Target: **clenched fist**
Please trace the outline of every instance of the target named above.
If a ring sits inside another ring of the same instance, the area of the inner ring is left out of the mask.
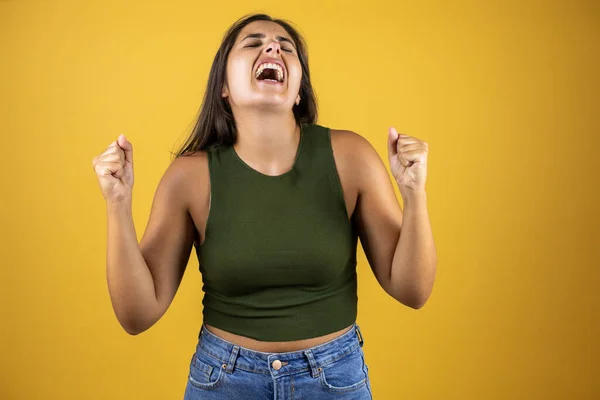
[[[399,134],[394,127],[390,127],[388,134],[388,151],[390,167],[392,173],[397,183],[402,196],[404,200],[411,196],[416,192],[424,191],[427,174],[428,153],[429,149],[428,143],[420,139],[403,134]]]
[[[128,141],[124,135],[120,135],[117,140],[111,143],[104,152],[93,158],[93,168],[96,173],[101,190],[103,196],[107,202],[116,202],[131,199],[134,180],[133,169],[133,154],[132,144]]]

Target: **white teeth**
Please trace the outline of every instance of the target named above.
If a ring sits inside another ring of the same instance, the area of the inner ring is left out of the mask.
[[[282,82],[283,80],[283,71],[282,67],[278,64],[272,63],[263,63],[257,69],[255,77],[258,78],[265,68],[273,69],[277,71],[277,76],[279,81]]]

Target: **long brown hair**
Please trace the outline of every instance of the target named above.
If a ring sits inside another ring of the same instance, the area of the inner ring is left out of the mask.
[[[256,21],[269,21],[274,22],[282,26],[292,38],[296,45],[298,55],[302,70],[302,75],[300,87],[300,105],[293,105],[293,112],[296,122],[300,125],[315,123],[317,119],[317,106],[316,97],[310,79],[307,49],[306,43],[298,31],[287,21],[273,18],[265,14],[253,14],[242,18],[235,22],[224,35],[222,42],[214,58],[210,72],[206,89],[200,111],[193,130],[179,150],[173,154],[175,158],[214,146],[223,145],[232,145],[236,142],[237,136],[236,125],[230,105],[221,95],[226,75],[226,67],[229,54],[241,30],[250,23]]]

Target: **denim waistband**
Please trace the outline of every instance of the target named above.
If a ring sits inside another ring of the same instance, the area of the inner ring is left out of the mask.
[[[236,345],[213,334],[203,324],[199,334],[197,350],[202,352],[220,361],[224,370],[228,373],[232,373],[235,368],[251,372],[270,375],[274,377],[294,374],[311,370],[312,377],[317,377],[322,367],[338,360],[362,346],[364,342],[358,325],[355,321],[349,330],[337,337],[320,345],[297,351],[278,353],[270,353],[257,351]],[[281,363],[272,363],[278,359]],[[276,370],[273,365],[281,367]]]

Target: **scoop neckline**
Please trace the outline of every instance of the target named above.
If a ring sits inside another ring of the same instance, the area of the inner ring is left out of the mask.
[[[252,172],[260,176],[267,178],[273,179],[282,178],[290,174],[296,168],[303,146],[305,131],[304,133],[304,129],[300,124],[300,136],[299,143],[297,147],[296,154],[291,168],[287,171],[281,174],[277,175],[269,175],[261,172],[255,169],[245,162],[239,155],[233,146],[230,147],[235,157],[244,167],[248,169]]]

